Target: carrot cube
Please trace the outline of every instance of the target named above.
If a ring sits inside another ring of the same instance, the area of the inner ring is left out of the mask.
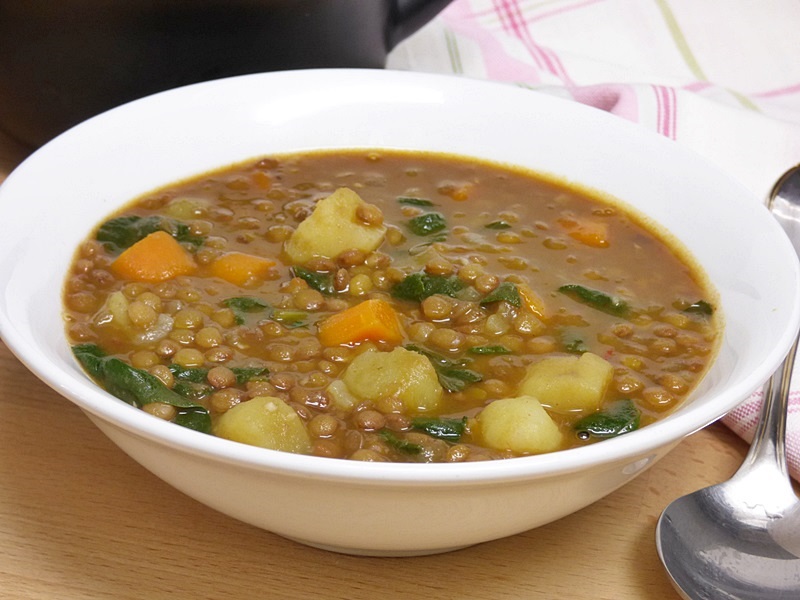
[[[319,324],[319,339],[323,346],[332,346],[352,344],[368,341],[384,342],[398,344],[404,339],[404,333],[396,312],[392,306],[386,301],[381,299],[370,299],[333,315]]]
[[[182,275],[188,275],[195,271],[197,266],[192,256],[178,241],[165,231],[157,231],[140,240],[121,253],[110,266],[110,270],[118,277],[129,280],[147,282],[161,282]]]

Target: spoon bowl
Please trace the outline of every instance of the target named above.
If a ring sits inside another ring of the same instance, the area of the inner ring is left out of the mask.
[[[729,481],[703,489],[673,501],[663,512],[657,525],[656,538],[658,553],[674,585],[682,597],[692,600],[709,599],[753,599],[800,598],[800,502],[793,489],[786,465],[785,441],[786,423],[791,377],[798,345],[796,340],[787,357],[768,383],[758,427],[750,450],[741,467]],[[800,167],[795,167],[784,175],[775,186],[771,195],[769,207],[789,237],[800,257]]]

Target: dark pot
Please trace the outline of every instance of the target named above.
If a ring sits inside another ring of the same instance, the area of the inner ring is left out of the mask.
[[[0,128],[23,143],[36,147],[80,121],[119,104],[173,87],[227,76],[287,69],[336,67],[383,68],[389,50],[440,12],[452,0],[1,0],[0,5]]]

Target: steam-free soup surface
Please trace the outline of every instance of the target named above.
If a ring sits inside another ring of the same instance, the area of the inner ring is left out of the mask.
[[[598,196],[524,171],[457,157],[387,151],[337,151],[264,158],[211,173],[146,194],[100,225],[78,250],[65,286],[65,318],[75,355],[90,374],[112,394],[160,419],[248,444],[319,456],[371,461],[455,462],[504,458],[555,451],[621,435],[652,422],[680,403],[700,380],[713,357],[719,335],[714,296],[689,258],[640,218]]]

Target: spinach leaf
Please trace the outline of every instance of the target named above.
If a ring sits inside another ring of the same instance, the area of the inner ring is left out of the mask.
[[[98,346],[94,344],[80,344],[72,347],[72,351],[75,356],[90,375],[92,377],[99,380],[103,375],[104,363],[106,356],[105,352]]]
[[[433,202],[427,199],[421,198],[404,196],[396,197],[398,203],[412,206],[423,207],[431,207],[435,205]]]
[[[568,284],[558,288],[559,292],[568,296],[575,300],[593,308],[614,316],[625,317],[629,315],[631,310],[628,304],[623,300],[611,296],[603,292],[585,287],[577,284]]]
[[[290,328],[296,328],[305,326],[308,324],[306,320],[309,316],[307,312],[293,309],[277,309],[272,312],[271,318],[275,321],[280,323],[285,327]]]
[[[472,383],[482,381],[482,375],[475,371],[465,367],[470,361],[466,359],[453,360],[413,344],[405,345],[406,349],[420,353],[428,358],[436,371],[439,382],[447,391],[454,392],[462,391],[468,383]]]
[[[447,239],[447,232],[443,232],[438,234],[430,236],[423,242],[411,246],[408,250],[409,255],[413,256],[417,256],[423,252],[433,244],[439,242],[445,242]]]
[[[420,445],[412,443],[395,435],[391,430],[380,430],[380,436],[393,448],[407,454],[416,455],[421,453],[423,449]]]
[[[565,328],[560,331],[560,340],[565,350],[571,353],[582,354],[590,350],[587,344],[579,333],[573,329],[569,329]]]
[[[245,315],[248,313],[253,313],[265,311],[272,311],[271,307],[266,303],[257,298],[244,296],[245,297],[233,297],[223,300],[222,304],[233,311],[236,324],[241,325],[245,323]]]
[[[425,236],[442,231],[447,227],[445,217],[441,213],[435,212],[431,212],[420,215],[409,220],[407,226],[415,234],[421,236]]]
[[[391,295],[396,298],[406,300],[420,302],[426,298],[435,294],[443,294],[451,297],[455,297],[457,293],[465,287],[464,283],[456,276],[449,276],[429,275],[423,272],[419,272],[408,276],[391,288]]]
[[[576,422],[573,427],[581,439],[597,438],[602,439],[618,436],[638,429],[640,422],[640,411],[630,399],[623,399],[610,404],[606,409],[584,417]]]
[[[511,224],[507,222],[502,220],[497,220],[499,221],[494,221],[484,225],[485,228],[493,230],[503,230],[511,228]]]
[[[73,354],[92,376],[100,382],[108,392],[129,404],[138,407],[155,402],[171,405],[178,409],[178,418],[174,422],[208,434],[211,430],[210,416],[206,408],[168,388],[157,378],[146,371],[135,368],[117,358],[109,357],[95,344],[83,344],[72,347]]]
[[[196,247],[200,246],[204,243],[205,237],[192,235],[188,225],[176,220],[153,215],[146,217],[135,215],[129,215],[115,218],[103,223],[97,231],[96,239],[104,244],[108,251],[118,253],[151,234],[157,231],[165,231],[174,237],[177,241],[190,244]]]
[[[301,267],[292,267],[293,276],[303,279],[312,288],[326,295],[332,295],[336,293],[333,281],[333,275],[330,273],[320,273]]]
[[[206,433],[210,433],[210,424],[208,412],[205,408],[180,408],[173,422],[176,424],[187,428]]]
[[[500,345],[486,345],[484,346],[476,346],[469,348],[468,352],[473,354],[484,355],[499,355],[510,354],[511,350],[504,346]]]
[[[456,392],[461,391],[466,387],[468,383],[475,383],[483,380],[481,374],[473,370],[462,368],[438,368],[437,373],[440,384],[447,390],[451,392]]]
[[[187,397],[198,397],[199,392],[196,386],[183,385],[179,389],[179,384],[205,384],[207,381],[209,369],[203,368],[189,368],[174,364],[170,364],[169,368],[176,380],[176,385],[173,390]],[[268,368],[264,367],[230,367],[236,378],[237,384],[242,385],[254,379],[263,377],[269,374]]]
[[[711,316],[714,312],[714,307],[709,303],[704,300],[699,300],[682,309],[682,312],[699,315],[706,316]]]
[[[516,307],[521,307],[521,298],[517,288],[512,282],[502,282],[498,287],[488,294],[481,300],[480,304],[483,305],[489,304],[495,302],[504,301]]]
[[[195,402],[199,402],[209,396],[213,391],[212,387],[189,381],[183,381],[179,380],[174,383],[172,390],[185,398]]]
[[[231,369],[236,376],[237,384],[241,385],[246,383],[251,380],[265,377],[269,375],[269,369],[265,367],[232,367]]]
[[[460,419],[438,418],[426,418],[422,417],[413,419],[411,428],[422,431],[433,437],[447,441],[454,442],[458,442],[466,430],[467,416]]]
[[[195,383],[204,383],[207,381],[208,369],[204,368],[189,368],[174,364],[168,366],[173,375],[177,380]]]
[[[259,299],[252,297],[231,297],[222,302],[225,306],[240,312],[257,312],[268,309],[269,305]]]

